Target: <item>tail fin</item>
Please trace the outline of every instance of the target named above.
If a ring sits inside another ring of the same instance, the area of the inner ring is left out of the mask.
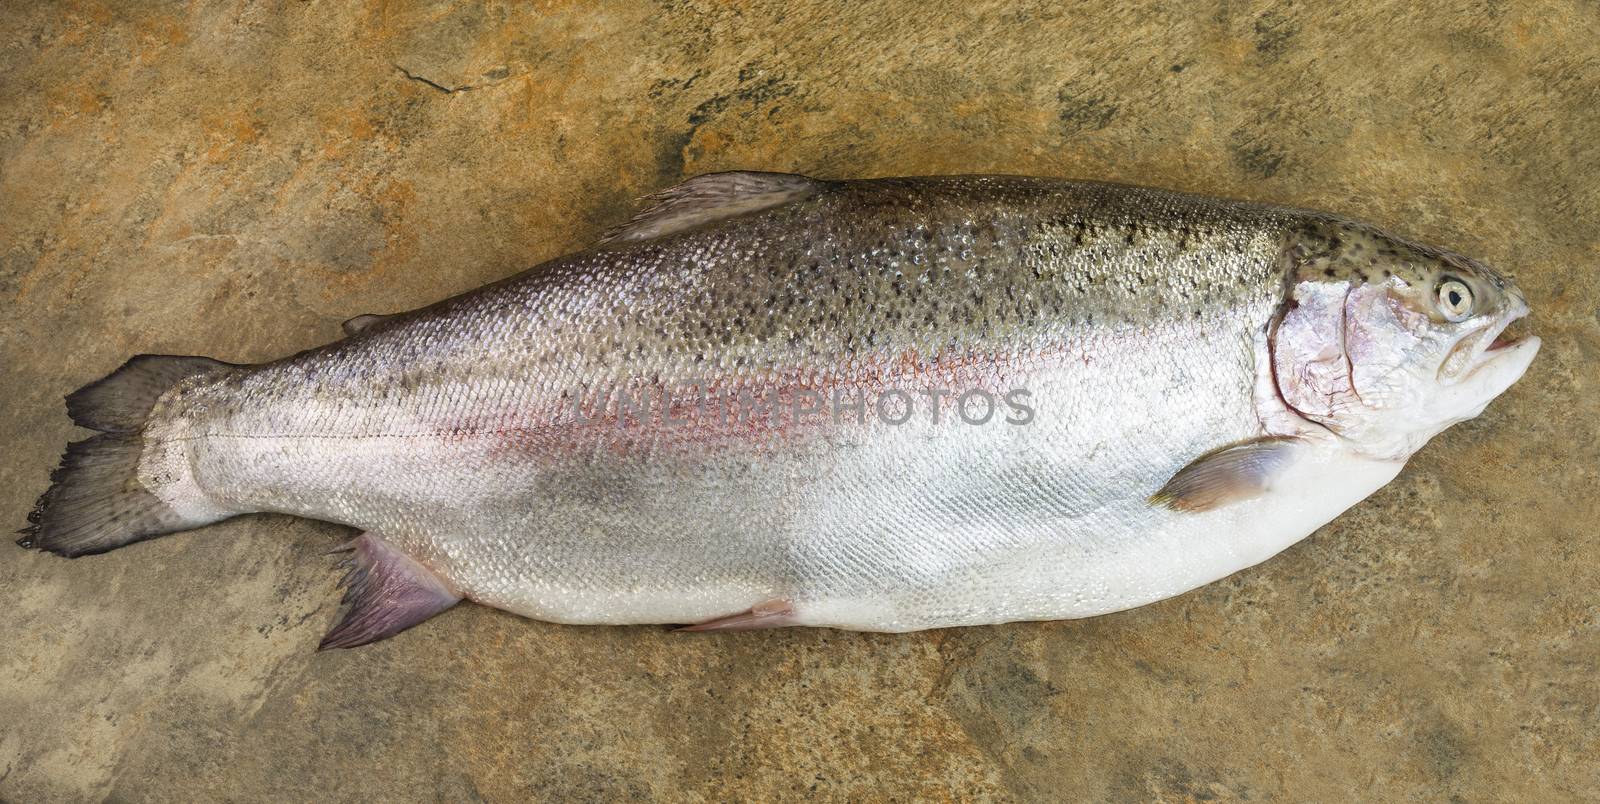
[[[209,358],[194,356],[138,355],[102,379],[85,386],[65,397],[69,415],[79,426],[103,432],[120,433],[135,432],[142,429],[151,410],[160,396],[184,378],[216,368],[228,367],[232,365]]]
[[[151,491],[139,478],[139,465],[146,448],[145,422],[160,396],[184,378],[231,365],[207,358],[140,355],[106,377],[67,396],[68,411],[77,424],[104,433],[69,445],[59,468],[51,475],[52,486],[40,497],[17,544],[71,557],[100,553],[147,538],[194,527],[222,518],[213,511],[176,511]]]

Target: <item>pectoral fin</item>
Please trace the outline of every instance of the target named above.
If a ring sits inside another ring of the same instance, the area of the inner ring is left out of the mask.
[[[1298,439],[1284,437],[1265,437],[1215,450],[1201,456],[1177,472],[1162,488],[1149,498],[1150,504],[1185,512],[1204,512],[1258,496],[1268,491],[1273,481],[1293,460],[1303,445]]]
[[[346,589],[344,615],[322,640],[318,650],[355,647],[388,638],[453,606],[462,598],[438,576],[373,533],[364,533],[339,549],[352,553],[343,565],[349,569],[341,583]]]

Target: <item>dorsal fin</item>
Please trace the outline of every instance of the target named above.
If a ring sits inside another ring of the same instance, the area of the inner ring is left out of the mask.
[[[822,181],[795,174],[747,171],[735,171],[701,175],[646,197],[649,205],[625,224],[606,233],[600,243],[637,242],[683,231],[715,221],[774,207],[815,193],[824,185]]]
[[[341,327],[347,336],[354,336],[364,331],[374,325],[393,317],[393,314],[363,314],[351,318],[341,323]]]

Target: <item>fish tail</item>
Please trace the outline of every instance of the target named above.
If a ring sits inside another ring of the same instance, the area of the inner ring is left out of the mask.
[[[140,464],[150,440],[145,434],[147,420],[160,397],[182,379],[231,365],[202,357],[140,355],[105,377],[67,396],[68,411],[76,424],[102,433],[69,445],[47,491],[40,497],[17,544],[69,557],[101,553],[133,542],[213,522],[233,515],[208,503],[180,504],[181,511],[155,493],[141,477]],[[167,477],[153,483],[193,485],[191,477]]]

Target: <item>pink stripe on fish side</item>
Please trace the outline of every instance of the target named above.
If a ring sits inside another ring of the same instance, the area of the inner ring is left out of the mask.
[[[1027,377],[1064,359],[1091,362],[1086,350],[1060,348],[1048,353],[982,353],[974,351],[926,356],[907,351],[889,358],[868,356],[834,371],[794,368],[748,376],[723,376],[694,383],[657,377],[630,381],[614,388],[570,389],[554,400],[461,418],[439,434],[448,441],[488,438],[495,453],[604,452],[627,455],[730,450],[765,450],[896,423],[909,414],[910,420],[933,421],[935,398],[926,391],[938,391],[938,422],[962,427],[956,405],[960,396],[984,394],[992,407],[987,423],[998,424],[1015,411],[1006,404],[1005,395],[1024,386]],[[626,406],[617,400],[625,392],[630,401]]]

